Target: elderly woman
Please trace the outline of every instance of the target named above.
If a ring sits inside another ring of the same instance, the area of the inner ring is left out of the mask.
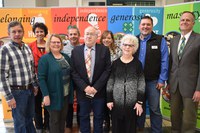
[[[107,84],[107,106],[111,111],[112,109],[112,132],[115,133],[135,133],[136,131],[136,115],[140,116],[143,111],[142,106],[142,102],[144,98],[145,84],[144,76],[142,70],[142,65],[140,61],[136,58],[134,58],[134,54],[138,48],[138,40],[135,36],[127,34],[122,38],[121,42],[122,56],[114,62],[113,61],[111,74],[109,80]]]
[[[113,33],[111,31],[107,30],[105,30],[102,34],[100,39],[100,43],[109,48],[110,53],[111,61],[112,62],[119,58],[120,57],[122,53],[121,49],[117,46],[116,46],[114,42],[115,42]],[[103,128],[104,132],[109,132],[110,130],[110,114],[109,114],[110,112],[108,108],[107,107],[106,102],[105,105],[104,122],[104,126]]]
[[[52,34],[49,38],[46,44],[46,50],[47,54],[44,55],[40,58],[38,68],[38,77],[40,86],[43,96],[43,104],[48,111],[50,116],[50,133],[64,133],[65,129],[65,121],[67,113],[68,105],[69,86],[70,82],[70,70],[69,57],[65,54],[61,53],[63,46],[62,41],[59,35],[55,34]]]

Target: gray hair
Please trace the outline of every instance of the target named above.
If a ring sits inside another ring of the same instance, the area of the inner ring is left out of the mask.
[[[135,50],[136,52],[139,46],[138,38],[135,36],[130,34],[126,34],[126,35],[122,37],[120,46],[122,46],[123,45],[125,41],[127,41],[134,45],[135,45]]]
[[[24,29],[22,24],[18,21],[11,21],[8,25],[8,32],[10,32],[10,28],[17,26],[20,26],[22,29],[24,33]]]

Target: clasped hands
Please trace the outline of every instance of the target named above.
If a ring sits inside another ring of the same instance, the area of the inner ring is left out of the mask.
[[[85,91],[86,95],[93,97],[94,97],[94,96],[97,92],[97,91],[94,87],[88,86],[87,86],[84,91]]]

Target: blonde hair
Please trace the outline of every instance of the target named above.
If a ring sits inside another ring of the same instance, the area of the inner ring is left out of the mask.
[[[59,51],[62,51],[64,46],[62,42],[62,39],[60,35],[58,34],[51,34],[48,38],[48,39],[45,46],[45,50],[47,53],[51,52],[50,47],[50,45],[52,37],[55,37],[59,39],[61,43],[61,50]]]

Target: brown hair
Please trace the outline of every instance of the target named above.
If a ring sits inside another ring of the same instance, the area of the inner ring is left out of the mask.
[[[116,51],[115,51],[117,47],[114,43],[114,36],[112,32],[108,30],[105,30],[102,34],[100,39],[100,43],[103,44],[103,39],[104,39],[110,34],[113,41],[113,43],[110,43],[112,44],[108,46],[110,51],[115,54]]]

